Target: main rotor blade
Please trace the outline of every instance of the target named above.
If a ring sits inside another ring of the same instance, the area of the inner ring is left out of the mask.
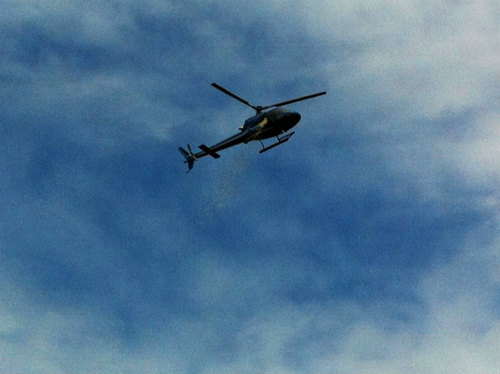
[[[256,107],[252,105],[247,101],[221,86],[214,82],[214,83],[211,84],[213,87],[219,90],[237,100],[250,107],[254,109],[256,109]]]
[[[263,107],[262,109],[268,109],[266,108],[277,107],[282,106],[300,101],[309,99],[326,94],[326,91],[322,91],[324,92],[321,92],[309,95],[294,99],[286,101],[271,105]]]

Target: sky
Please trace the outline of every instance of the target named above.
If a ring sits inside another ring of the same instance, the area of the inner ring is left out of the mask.
[[[500,58],[500,6],[496,0],[458,1],[233,1],[32,1],[2,0],[0,26],[0,372],[11,373],[451,373],[498,373],[500,369]],[[328,95],[289,105],[303,116],[291,141],[260,155],[258,141],[221,151],[221,159],[202,158],[188,175],[177,146],[213,144],[233,134],[254,111],[209,86],[214,81],[257,105],[266,105],[325,90]]]

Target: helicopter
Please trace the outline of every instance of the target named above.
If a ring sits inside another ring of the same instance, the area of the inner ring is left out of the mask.
[[[274,104],[265,106],[256,106],[216,83],[210,85],[215,88],[255,110],[255,115],[249,118],[244,122],[243,126],[239,127],[240,132],[210,147],[203,144],[199,146],[200,152],[194,153],[189,144],[187,145],[188,151],[181,147],[178,148],[180,152],[185,158],[184,162],[188,164],[188,173],[193,167],[195,161],[205,156],[210,156],[216,159],[220,157],[218,151],[234,146],[241,143],[247,143],[251,141],[260,141],[262,148],[259,153],[265,152],[277,146],[286,142],[294,135],[295,131],[287,133],[291,128],[298,124],[301,119],[300,114],[283,107],[285,105],[327,94],[325,91]],[[269,146],[265,146],[262,140],[266,139],[274,137],[278,140]]]

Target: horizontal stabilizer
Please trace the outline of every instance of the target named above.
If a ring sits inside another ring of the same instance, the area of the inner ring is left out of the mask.
[[[211,156],[216,159],[221,157],[220,156],[220,155],[211,149],[207,146],[203,144],[198,147],[207,154]]]

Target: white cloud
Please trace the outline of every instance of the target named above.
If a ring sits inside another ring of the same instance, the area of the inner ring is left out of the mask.
[[[195,317],[168,317],[157,329],[143,329],[138,347],[130,351],[114,330],[115,322],[95,310],[66,308],[55,311],[35,305],[7,281],[2,281],[0,349],[2,356],[1,371],[45,372],[87,372],[91,371],[122,372],[128,370],[143,372],[185,371],[195,367],[204,372],[295,372],[394,373],[495,373],[500,365],[498,355],[500,326],[493,301],[499,287],[497,242],[481,247],[483,232],[479,230],[472,235],[458,257],[448,264],[436,265],[417,286],[426,314],[422,317],[390,325],[391,318],[386,317],[393,307],[383,304],[364,306],[348,301],[296,304],[273,298],[229,335],[226,324],[231,322],[210,313]],[[235,293],[237,289],[228,286],[227,271],[222,271],[224,282],[220,285],[221,266],[218,261],[204,262],[196,293],[204,293],[215,312],[231,306],[221,303],[225,292]],[[226,335],[232,347],[226,355],[216,351]],[[252,285],[266,290],[265,283]],[[217,274],[207,277],[213,269]],[[242,277],[233,281],[240,284]]]
[[[459,169],[463,172],[469,183],[479,185],[486,180],[491,179],[498,185],[500,181],[500,142],[500,115],[497,113],[485,113],[485,115],[476,119],[460,141],[449,141],[449,144],[440,144],[444,148],[443,155],[455,155],[455,160],[449,160],[449,162],[458,164]]]
[[[426,312],[420,317],[403,321],[392,320],[387,315],[395,310],[389,305],[360,306],[355,303],[338,300],[332,303],[278,304],[270,308],[260,310],[258,314],[247,322],[237,336],[238,355],[234,362],[211,366],[205,371],[250,372],[282,372],[405,373],[497,373],[500,366],[498,335],[500,330],[496,300],[500,285],[498,239],[484,248],[482,244],[483,228],[470,235],[466,245],[451,263],[437,265],[425,275],[416,287],[421,302]]]
[[[358,95],[371,95],[382,98],[381,103],[388,106],[393,118],[437,117],[444,112],[461,110],[480,105],[498,88],[499,71],[498,62],[500,55],[497,17],[498,7],[495,2],[485,1],[481,2],[473,1],[457,4],[438,2],[430,4],[412,1],[396,2],[338,2],[334,4],[323,2],[308,3],[304,11],[305,19],[310,31],[332,43],[344,41],[352,44],[355,52],[339,66],[331,65],[330,82],[340,82],[339,88],[351,91],[356,89]],[[330,51],[334,57],[336,51]]]
[[[416,2],[318,2],[305,4],[289,1],[238,9],[235,19],[251,29],[253,17],[271,16],[270,24],[281,30],[285,20],[332,44],[345,42],[353,50],[320,70],[337,95],[354,101],[338,109],[354,113],[375,105],[384,114],[361,137],[379,136],[343,157],[327,159],[320,151],[297,154],[313,162],[323,186],[307,179],[308,195],[269,215],[267,211],[277,199],[282,202],[292,186],[272,186],[242,159],[209,178],[200,173],[203,184],[198,190],[199,179],[168,182],[163,196],[148,200],[141,193],[115,196],[113,183],[70,160],[58,163],[45,193],[25,199],[17,188],[25,182],[27,164],[33,162],[31,134],[8,139],[8,154],[20,154],[4,163],[13,174],[0,182],[12,195],[4,194],[10,224],[9,240],[25,229],[29,240],[54,247],[51,254],[88,274],[96,269],[107,275],[100,286],[107,287],[100,305],[53,305],[28,293],[24,287],[36,291],[35,274],[23,285],[13,271],[2,271],[0,302],[0,372],[162,372],[171,371],[284,372],[493,372],[499,369],[498,278],[498,234],[479,230],[469,235],[469,240],[448,263],[439,256],[437,262],[408,293],[415,293],[418,301],[362,304],[349,295],[319,301],[313,297],[294,303],[288,293],[298,283],[323,292],[342,278],[359,277],[375,283],[384,269],[356,268],[347,251],[324,226],[316,228],[315,215],[299,221],[295,203],[314,210],[317,194],[327,195],[339,185],[350,190],[374,184],[382,167],[404,187],[413,184],[435,192],[436,201],[447,197],[439,183],[442,171],[461,171],[465,185],[490,189],[492,179],[498,182],[499,117],[489,106],[497,93],[498,65],[497,5],[487,2],[469,2],[449,6],[444,2],[423,5]],[[254,75],[276,65],[276,72],[261,74],[257,81],[267,83],[293,76],[280,62],[281,54],[265,56],[266,62],[241,56],[237,38],[205,15],[192,31],[204,47],[194,59],[189,45],[168,55],[172,58],[159,64],[161,73],[112,68],[75,77],[63,58],[52,51],[42,66],[29,67],[10,59],[6,71],[29,85],[11,84],[10,103],[18,104],[31,127],[41,115],[57,137],[69,138],[76,144],[100,144],[95,163],[109,161],[108,156],[129,147],[124,138],[143,138],[143,132],[168,140],[170,133],[162,118],[188,123],[207,115],[203,110],[179,108],[169,100],[180,95],[177,76],[168,78],[164,72],[174,71],[184,78],[194,73],[220,76],[243,75],[250,66]],[[74,7],[62,2],[34,3],[30,8],[9,8],[8,15],[36,21],[56,41],[61,40],[60,27],[75,22],[75,40],[137,57],[144,51],[132,48],[121,31],[137,32],[127,10],[83,4]],[[323,259],[346,266],[328,277],[312,265],[302,252],[271,248],[278,234],[286,236],[287,244],[329,236]],[[443,114],[472,110],[484,110],[467,125],[461,138],[436,133],[427,120],[438,122]],[[234,215],[232,236],[242,227],[249,242],[238,248],[214,248],[222,241],[214,216],[226,214],[236,204],[245,214]],[[132,341],[120,335],[119,318],[107,309],[110,302],[126,309],[131,301],[151,303],[140,310]],[[104,201],[116,210],[116,216],[108,219],[120,229],[109,234],[88,215],[74,208]],[[176,301],[160,283],[175,276],[186,282],[177,286],[181,302],[192,303],[193,312],[161,313]],[[145,12],[181,19],[192,9],[156,1],[142,4]],[[145,264],[121,248],[128,237],[113,241],[122,231],[147,242]],[[333,113],[326,97],[311,104],[323,136],[336,129],[320,117]],[[111,118],[127,128],[101,127],[102,122],[79,127],[85,112],[98,108],[98,114],[88,118]],[[242,113],[235,102],[234,111],[217,114],[208,121],[224,123]],[[80,256],[65,251],[69,240],[93,249]],[[163,100],[152,101],[151,94],[160,83],[169,87]],[[490,195],[481,200],[486,210],[498,209],[498,197]],[[166,256],[180,274],[169,274],[154,261],[167,263]],[[200,196],[182,200],[189,183]],[[251,256],[256,242],[270,252]],[[257,175],[239,179],[240,170]],[[294,39],[280,38],[292,50]],[[296,76],[320,63],[314,60]],[[497,238],[497,242],[485,244],[480,238]],[[337,54],[326,50],[323,62]],[[15,105],[8,105],[12,118],[16,118]],[[418,121],[425,122],[421,131],[414,129]],[[242,82],[260,91],[262,85]],[[16,146],[23,136],[31,140]],[[403,190],[411,198],[419,193]],[[358,152],[362,157],[345,161]],[[401,321],[391,313],[405,315]],[[218,132],[226,134],[226,124]],[[20,221],[18,231],[11,228]]]

